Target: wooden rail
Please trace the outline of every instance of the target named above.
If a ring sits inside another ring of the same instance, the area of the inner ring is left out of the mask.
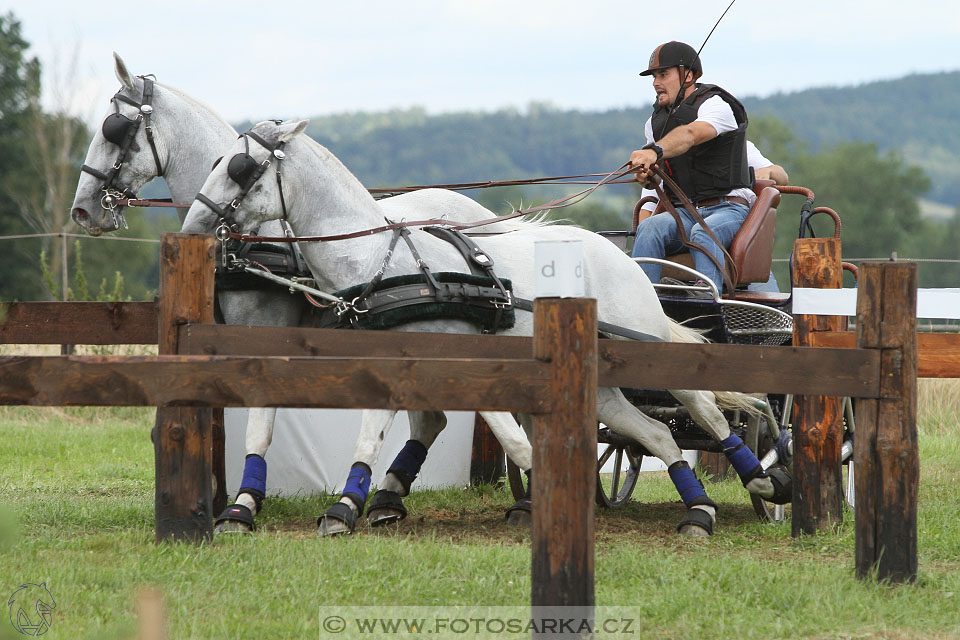
[[[918,344],[918,378],[960,378],[960,333],[925,333],[921,332],[917,334]],[[842,331],[840,332],[819,332],[811,336],[811,346],[820,347],[843,348],[856,348],[856,333],[852,331]]]
[[[11,302],[0,304],[0,344],[88,344],[92,345],[157,344],[157,314],[155,302]]]
[[[860,287],[876,298],[881,330],[857,339],[861,347],[853,350],[613,342],[596,340],[594,306],[584,300],[538,300],[535,305],[535,337],[531,340],[464,336],[448,337],[388,334],[327,334],[311,330],[203,326],[210,321],[212,239],[167,233],[162,250],[161,302],[156,326],[161,355],[154,357],[0,357],[0,404],[139,404],[176,407],[158,412],[156,441],[158,539],[208,539],[212,532],[210,406],[333,406],[425,409],[478,408],[528,411],[534,415],[534,477],[533,603],[541,605],[593,605],[593,488],[595,480],[595,385],[663,387],[849,395],[874,401],[877,410],[859,410],[857,452],[858,490],[871,491],[872,499],[884,516],[874,521],[871,540],[858,541],[858,573],[864,575],[875,567],[880,578],[911,581],[916,575],[916,545],[895,554],[888,550],[897,536],[916,534],[916,492],[899,484],[894,471],[899,458],[915,456],[915,409],[916,351],[905,337],[912,333],[903,316],[889,309],[909,309],[916,281],[889,276],[890,263],[863,271]],[[271,351],[310,352],[310,356],[245,355],[182,355],[186,351],[214,354],[230,351],[256,351],[262,337]],[[873,308],[864,307],[857,327],[872,327]],[[891,534],[893,512],[908,515]],[[444,357],[422,355],[431,349],[442,349]],[[354,339],[353,352],[336,353]]]

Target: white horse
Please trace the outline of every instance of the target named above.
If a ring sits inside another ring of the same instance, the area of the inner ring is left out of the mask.
[[[260,175],[230,170],[223,162],[207,178],[183,225],[184,232],[211,232],[224,218],[246,232],[283,214],[299,238],[348,234],[383,225],[382,211],[363,186],[328,150],[302,134],[308,121],[285,123],[261,122],[226,154],[239,166],[261,167]],[[476,240],[484,252],[495,262],[498,277],[511,279],[515,297],[531,299],[534,292],[534,243],[543,240],[581,240],[584,250],[586,296],[597,298],[599,320],[663,339],[699,340],[699,336],[666,318],[651,282],[629,257],[598,235],[573,227],[521,222],[519,230]],[[380,270],[388,277],[421,273],[423,264],[435,271],[463,271],[464,257],[452,244],[420,229],[409,229],[410,244],[398,243],[391,233],[362,234],[346,240],[302,244],[304,256],[320,288],[332,292],[372,280]],[[645,415],[629,403],[617,388],[598,389],[598,419],[612,429],[637,440],[664,462],[688,510],[678,529],[693,535],[709,535],[714,527],[716,508],[689,467],[665,425]],[[784,499],[781,480],[764,473],[755,455],[731,432],[713,393],[702,391],[670,391],[710,435],[720,441],[748,490],[768,498]],[[355,461],[343,498],[319,519],[321,534],[326,521],[346,519],[356,507],[350,495],[353,488],[370,482],[368,469],[376,459],[387,422],[379,429],[361,430]],[[432,320],[409,323],[404,330],[461,333],[477,332],[476,325],[459,320]],[[518,311],[515,325],[502,333],[516,335],[532,335],[532,316]],[[742,395],[725,394],[742,400],[741,408],[753,408]],[[459,211],[450,211],[450,218],[457,221]],[[276,175],[282,172],[282,190]]]
[[[191,202],[214,163],[238,136],[235,130],[213,110],[175,88],[132,75],[120,57],[115,54],[115,72],[122,86],[88,149],[72,209],[72,218],[92,236],[115,230],[123,223],[122,208],[115,200],[134,196],[148,182],[160,174],[166,180],[174,202]],[[249,412],[245,441],[247,455],[243,478],[235,501],[218,519],[216,531],[251,531],[266,491],[266,464],[263,457],[271,444],[277,409],[260,407]],[[376,525],[402,518],[405,514],[400,498],[407,493],[428,449],[445,426],[446,418],[441,412],[410,412],[411,438],[371,506],[370,519]],[[285,287],[270,284],[260,289],[217,291],[218,304],[226,324],[266,326],[297,326],[306,322],[308,305],[302,296],[291,295]],[[475,220],[492,216],[488,210],[459,194],[433,188],[387,199],[378,205],[386,215],[401,218],[442,216],[453,210]],[[512,460],[523,469],[529,470],[531,453],[528,441],[510,414],[484,412],[484,417]],[[127,128],[143,113],[149,112],[152,140],[147,136],[145,120],[132,136],[119,170],[109,187],[105,185],[123,147]],[[362,422],[374,430],[394,414],[370,411],[363,413]],[[259,230],[265,235],[284,235],[283,226],[276,220],[265,223]],[[152,90],[152,99],[146,100],[143,94],[148,83]],[[502,222],[492,226],[507,231],[511,226]],[[187,210],[181,207],[178,212],[182,223]],[[522,513],[513,518],[521,523]],[[283,252],[290,245],[278,245]]]

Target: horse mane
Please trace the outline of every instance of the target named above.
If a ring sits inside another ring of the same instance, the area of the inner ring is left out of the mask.
[[[224,126],[232,130],[235,128],[215,110],[202,101],[179,89],[165,83],[155,82],[155,85],[160,87],[183,100],[183,101],[198,107],[211,115],[215,119]]]

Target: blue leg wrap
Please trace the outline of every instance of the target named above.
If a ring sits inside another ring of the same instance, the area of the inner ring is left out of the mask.
[[[363,463],[359,462],[353,465],[349,473],[342,495],[350,498],[360,510],[362,510],[368,495],[371,482],[371,471],[370,467]]]
[[[267,470],[267,464],[264,458],[256,454],[248,454],[245,460],[245,465],[239,493],[248,493],[252,495],[258,503],[265,497]]]
[[[723,447],[724,453],[743,482],[747,482],[758,476],[758,470],[762,474],[759,461],[755,454],[745,445],[739,436],[732,434],[728,437],[720,442]]]
[[[706,492],[686,461],[680,461],[668,467],[668,473],[685,505],[689,508],[694,504],[698,504],[703,501],[697,501],[697,498],[707,498]]]
[[[391,465],[388,472],[394,474],[404,487],[405,491],[409,492],[410,486],[420,470],[427,454],[427,450],[421,442],[411,439],[406,442],[403,448]]]

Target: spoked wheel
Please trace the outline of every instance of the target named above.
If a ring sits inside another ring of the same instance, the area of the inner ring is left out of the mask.
[[[611,439],[617,439],[617,442],[604,442],[604,430],[601,430],[601,446],[605,447],[598,458],[597,471],[596,503],[608,507],[618,507],[628,502],[636,486],[643,459],[643,455],[633,443],[621,442],[613,433]],[[507,457],[507,473],[511,492],[515,500],[519,500],[525,496],[527,476]],[[613,462],[614,469],[608,482],[600,471],[611,458]]]
[[[605,428],[600,431],[600,440],[603,450],[598,459],[597,468],[597,476],[596,503],[609,508],[621,506],[628,502],[636,486],[643,458],[643,454],[635,444],[612,433]],[[613,464],[613,470],[608,483],[601,470],[612,458]],[[626,461],[626,469],[623,468]]]
[[[764,416],[749,416],[744,441],[763,463],[766,455],[777,445]],[[781,523],[790,517],[790,505],[781,505],[771,502],[756,494],[750,494],[752,504],[759,519],[763,522]],[[787,422],[792,406],[793,395],[785,395],[779,417],[771,415],[770,418],[776,420],[781,431],[788,430]]]
[[[525,497],[527,476],[521,471],[519,467],[512,462],[508,456],[506,462],[507,474],[510,487],[514,500],[518,501]]]
[[[853,409],[853,400],[849,397],[845,397],[843,402],[844,428],[844,440],[841,451],[841,464],[846,472],[844,480],[845,484],[844,499],[851,508],[854,508],[855,503],[854,461],[853,454],[853,440],[855,429],[855,423]]]

